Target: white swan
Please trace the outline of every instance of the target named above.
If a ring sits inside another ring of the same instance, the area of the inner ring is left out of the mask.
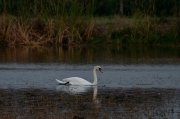
[[[98,70],[102,73],[103,73],[101,67],[99,66],[95,66],[93,70],[94,80],[94,81],[95,82],[91,83],[88,81],[82,78],[78,77],[73,77],[62,79],[62,81],[61,81],[57,79],[55,80],[58,82],[63,85],[69,84],[70,85],[97,85],[98,81],[97,82],[97,77],[96,70]]]

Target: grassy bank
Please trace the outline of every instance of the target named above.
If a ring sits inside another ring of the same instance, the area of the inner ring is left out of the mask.
[[[126,2],[124,2],[124,9],[131,15],[124,17],[119,17],[119,15],[113,15],[117,14],[118,8],[114,12],[110,10],[109,12],[102,9],[107,1],[103,1],[99,2],[95,1],[67,0],[54,0],[50,1],[46,0],[35,0],[29,1],[20,0],[17,2],[13,2],[10,0],[0,1],[0,44],[54,44],[76,44],[89,43],[110,44],[108,43],[117,44],[175,44],[175,45],[180,43],[180,20],[177,16],[179,12],[178,2],[173,2],[171,12],[166,15],[170,16],[158,16],[159,12],[156,11],[163,11],[165,8],[159,9],[157,5],[160,3],[158,3],[149,1],[152,6],[153,12],[149,12],[151,8],[142,7],[146,2],[141,2],[137,0]],[[117,1],[109,1],[107,5],[111,10],[114,7],[118,7],[116,4]],[[103,11],[105,16],[100,16]],[[125,7],[131,5],[131,8],[127,8]],[[176,14],[172,15],[174,10]],[[138,8],[139,4],[142,8]]]
[[[84,39],[88,39],[91,35],[93,27],[92,20],[91,21],[93,6],[93,1],[85,2],[80,1],[76,0],[63,0],[59,1],[55,0],[50,1],[48,0],[28,1],[20,0],[16,2],[12,2],[11,0],[5,1],[0,1],[0,6],[2,6],[1,11],[2,13],[0,17],[0,37],[1,43],[18,44],[69,44],[82,42]],[[81,16],[85,16],[83,19]]]
[[[38,17],[29,19],[23,19],[22,17],[18,18],[13,16],[7,15],[2,15],[0,25],[0,41],[2,45],[2,43],[15,44],[68,44],[95,43],[129,44],[174,44],[176,45],[180,43],[180,19],[171,17],[172,18],[163,18],[151,17],[147,16],[142,18],[130,17],[132,18],[126,17],[113,16],[107,17],[94,17],[90,16],[84,17],[79,17],[75,22],[71,24],[70,18],[66,20],[59,18],[52,18],[46,20]]]
[[[84,39],[87,39],[91,37],[92,32],[93,28],[93,23],[92,25],[91,21],[86,20],[85,22],[77,20],[76,23],[71,24],[69,20],[70,18],[66,20],[59,18],[54,18],[48,19],[46,20],[38,17],[29,19],[18,18],[11,16],[2,16],[1,22],[0,23],[1,27],[0,30],[1,42],[13,44],[67,44],[78,43],[83,42]]]
[[[124,44],[179,44],[180,42],[180,19],[178,18],[163,18],[144,16],[146,17],[139,18],[135,17],[131,18],[122,18],[124,19],[119,18],[118,17],[114,24],[120,24],[118,25],[120,26],[116,25],[118,27],[114,29],[113,29],[111,34],[111,38],[112,42]]]

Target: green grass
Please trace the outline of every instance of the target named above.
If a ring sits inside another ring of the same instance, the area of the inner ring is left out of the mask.
[[[111,35],[112,42],[116,43],[129,44],[179,44],[180,42],[180,36],[179,29],[180,25],[179,23],[180,19],[178,18],[168,18],[167,17],[166,22],[161,21],[161,19],[159,18],[147,17],[143,17],[145,18],[132,18],[129,20],[125,20],[130,22],[122,22],[122,24],[125,23],[127,25],[122,28],[117,30],[113,30],[112,34]]]

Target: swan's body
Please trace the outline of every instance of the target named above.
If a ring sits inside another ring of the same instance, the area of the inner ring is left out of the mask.
[[[88,81],[82,78],[78,77],[73,77],[62,79],[62,81],[61,81],[57,79],[55,80],[58,82],[63,85],[69,84],[70,85],[97,85],[98,81],[97,82],[97,77],[96,70],[99,70],[102,74],[102,70],[100,66],[95,66],[93,70],[94,80],[94,81],[95,82],[91,83]]]

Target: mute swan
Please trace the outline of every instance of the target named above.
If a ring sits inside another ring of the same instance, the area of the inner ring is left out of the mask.
[[[97,77],[96,70],[98,70],[102,73],[103,73],[101,67],[99,66],[95,66],[93,70],[94,80],[94,81],[95,82],[91,83],[88,81],[82,78],[78,77],[73,77],[62,79],[62,81],[61,81],[57,79],[55,80],[58,82],[62,85],[70,84],[71,85],[97,85],[98,81],[97,82]]]

